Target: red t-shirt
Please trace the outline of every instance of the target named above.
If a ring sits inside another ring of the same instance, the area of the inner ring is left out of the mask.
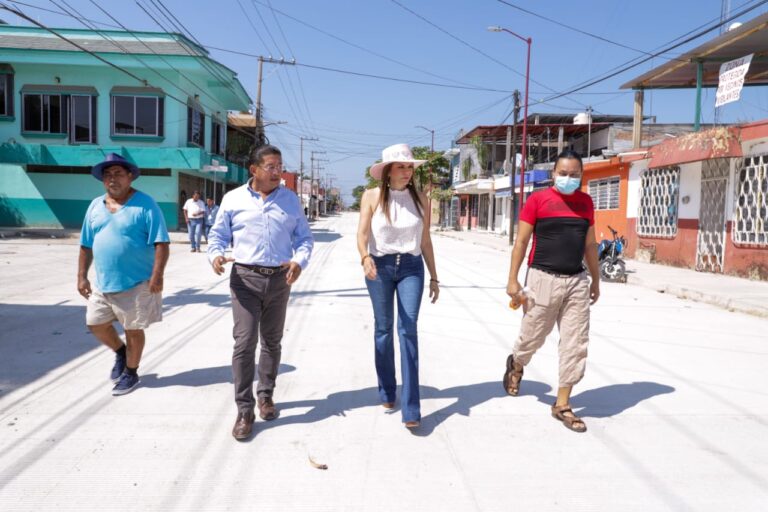
[[[584,268],[582,264],[584,254],[587,230],[594,224],[594,205],[590,196],[579,190],[569,195],[561,194],[553,186],[545,190],[532,194],[524,205],[519,219],[534,226],[533,243],[528,262],[530,267],[552,272],[572,275],[580,273]]]

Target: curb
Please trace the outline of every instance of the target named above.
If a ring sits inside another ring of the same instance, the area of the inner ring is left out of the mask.
[[[707,294],[694,290],[669,284],[655,284],[647,283],[637,277],[630,275],[627,280],[627,284],[631,284],[675,296],[679,298],[707,304],[721,308],[729,311],[742,313],[764,318],[768,318],[768,307],[761,307],[735,300]]]

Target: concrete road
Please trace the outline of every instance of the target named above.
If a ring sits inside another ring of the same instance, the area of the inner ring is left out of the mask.
[[[768,498],[768,392],[764,386],[768,357],[768,320],[726,311],[628,285],[603,285],[603,296],[594,309],[587,376],[576,389],[573,404],[590,429],[586,434],[571,433],[549,416],[556,383],[556,335],[552,336],[527,369],[519,398],[505,396],[501,385],[504,363],[520,325],[521,313],[508,310],[504,289],[509,257],[503,252],[442,237],[434,239],[442,293],[437,305],[424,300],[420,325],[421,374],[423,425],[415,435],[403,428],[398,410],[389,415],[376,401],[372,338],[372,313],[355,247],[356,216],[348,214],[315,222],[316,248],[311,264],[294,288],[287,321],[282,366],[275,397],[282,414],[275,422],[257,422],[253,440],[238,444],[229,434],[235,417],[230,367],[232,324],[227,280],[212,273],[203,255],[188,253],[188,245],[174,244],[165,283],[165,320],[149,329],[140,388],[124,397],[111,397],[108,376],[113,358],[84,328],[84,302],[75,291],[77,244],[73,241],[15,240],[0,241],[0,511],[76,510],[167,511],[179,510],[452,511],[568,510],[677,511],[764,511]],[[308,457],[329,466],[324,472],[309,465]]]

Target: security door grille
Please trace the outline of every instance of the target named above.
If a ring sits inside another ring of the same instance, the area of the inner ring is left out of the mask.
[[[730,165],[730,159],[716,159],[702,162],[701,200],[699,218],[699,226],[697,238],[696,270],[722,273],[723,269],[724,248],[726,221],[725,213],[726,195]]]

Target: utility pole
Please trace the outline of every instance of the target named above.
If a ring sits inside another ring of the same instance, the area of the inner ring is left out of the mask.
[[[263,63],[263,57],[258,57],[258,69],[257,90],[255,110],[255,119],[254,142],[255,146],[260,146],[264,143],[262,122],[261,101],[262,85]]]
[[[512,208],[509,214],[509,244],[512,245],[514,240],[514,234],[515,218],[518,212],[517,195],[515,192],[515,176],[517,172],[517,165],[516,161],[517,151],[517,130],[518,118],[520,111],[520,92],[516,89],[513,93],[513,116],[512,139],[513,143],[512,152],[512,164],[510,174],[510,178],[511,190],[510,188],[511,199],[510,203]]]
[[[300,136],[300,169],[299,176],[301,181],[302,187],[301,187],[299,196],[303,207],[303,200],[302,196],[303,192],[303,182],[304,178],[303,171],[303,143],[306,139],[306,141],[319,141],[319,138],[306,137]],[[310,187],[310,196],[311,194],[311,185]],[[309,201],[308,206],[309,208]]]
[[[254,145],[258,147],[265,144],[264,127],[262,120],[262,101],[261,103],[262,89],[263,65],[265,62],[274,64],[289,65],[295,65],[295,61],[286,61],[283,59],[275,59],[268,57],[258,56],[258,74],[255,113]]]
[[[325,154],[325,151],[311,151],[311,174],[310,187],[309,208],[310,218],[315,218],[316,216],[315,212],[316,202],[314,192],[314,162],[318,159],[315,159],[314,154]]]
[[[324,189],[323,213],[325,213],[327,202],[327,198],[325,188],[323,184],[323,180],[320,171],[325,169],[319,164],[322,162],[330,162],[326,159],[315,158],[315,162],[317,162],[317,195],[319,200],[319,194],[321,187]],[[319,217],[320,213],[320,203],[318,199],[315,204],[316,211],[315,212],[316,217]]]
[[[591,151],[591,136],[592,114],[592,107],[588,105],[587,109],[588,133],[588,143],[586,157],[587,161],[590,157]]]

